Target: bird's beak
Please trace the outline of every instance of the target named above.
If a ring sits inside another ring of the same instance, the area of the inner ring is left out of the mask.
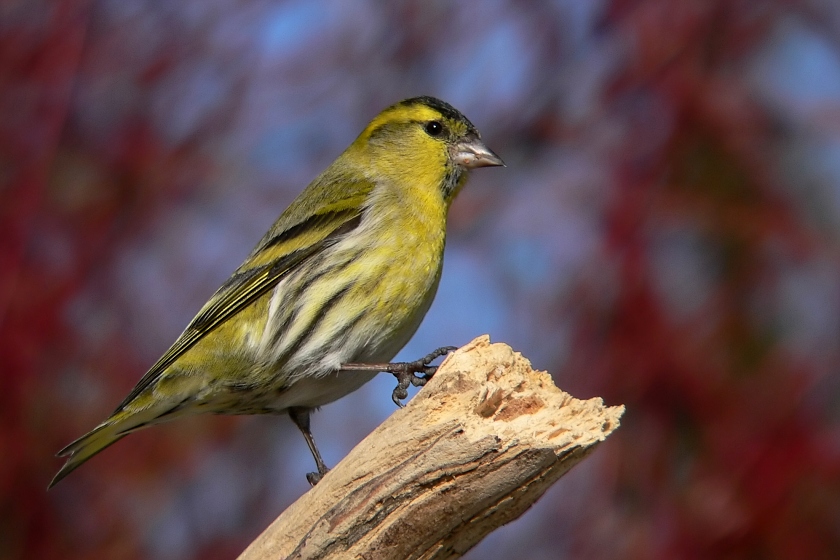
[[[474,168],[490,166],[505,166],[504,162],[476,136],[471,135],[467,139],[454,145],[451,152],[453,161],[457,164],[470,169]]]

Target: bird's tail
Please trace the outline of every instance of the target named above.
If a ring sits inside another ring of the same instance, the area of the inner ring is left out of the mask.
[[[178,409],[171,409],[162,414],[155,408],[146,408],[139,411],[126,408],[119,409],[101,424],[91,431],[68,445],[56,455],[68,458],[49,484],[48,490],[89,459],[109,446],[131,433],[174,417],[173,411]]]
[[[68,458],[65,463],[51,481],[47,489],[51,488],[90,458],[129,434],[153,425],[168,421],[189,413],[191,409],[186,405],[192,399],[183,399],[174,406],[166,402],[159,402],[152,406],[148,406],[145,402],[138,403],[134,401],[120,406],[112,415],[93,430],[71,443],[59,452],[56,456]]]
[[[48,489],[52,487],[78,467],[95,455],[128,434],[128,432],[122,430],[123,427],[109,419],[98,426],[93,430],[76,440],[58,452],[57,457],[67,457],[66,461],[49,484]]]

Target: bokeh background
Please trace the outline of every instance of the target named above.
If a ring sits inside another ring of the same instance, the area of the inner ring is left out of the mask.
[[[370,118],[394,101],[421,94],[437,95],[464,111],[509,167],[478,171],[452,208],[444,276],[434,307],[401,358],[413,359],[442,344],[462,344],[483,333],[515,347],[574,395],[628,406],[619,430],[520,519],[496,532],[467,555],[474,559],[840,558],[840,5],[834,0],[594,0],[451,2],[224,0],[3,0],[0,11],[0,558],[224,559],[233,557],[306,488],[311,459],[301,436],[286,418],[197,418],[152,429],[120,441],[47,494],[44,488],[61,463],[53,453],[103,419],[171,342],[296,194],[350,143]],[[393,380],[385,375],[314,416],[314,431],[328,463],[334,464],[391,412]]]

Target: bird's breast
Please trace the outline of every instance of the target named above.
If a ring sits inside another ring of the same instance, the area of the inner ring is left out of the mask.
[[[368,210],[357,237],[346,238],[347,250],[358,255],[347,271],[356,278],[357,285],[355,306],[365,309],[365,321],[370,340],[365,343],[359,360],[390,360],[415,332],[432,303],[441,275],[445,242],[446,213],[444,206],[406,207],[404,203],[389,205],[389,211],[378,212],[375,207]]]

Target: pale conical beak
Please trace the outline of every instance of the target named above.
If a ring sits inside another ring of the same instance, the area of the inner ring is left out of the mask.
[[[490,166],[505,166],[504,162],[477,137],[472,137],[453,146],[451,152],[453,161],[457,164],[470,169],[474,168]]]

